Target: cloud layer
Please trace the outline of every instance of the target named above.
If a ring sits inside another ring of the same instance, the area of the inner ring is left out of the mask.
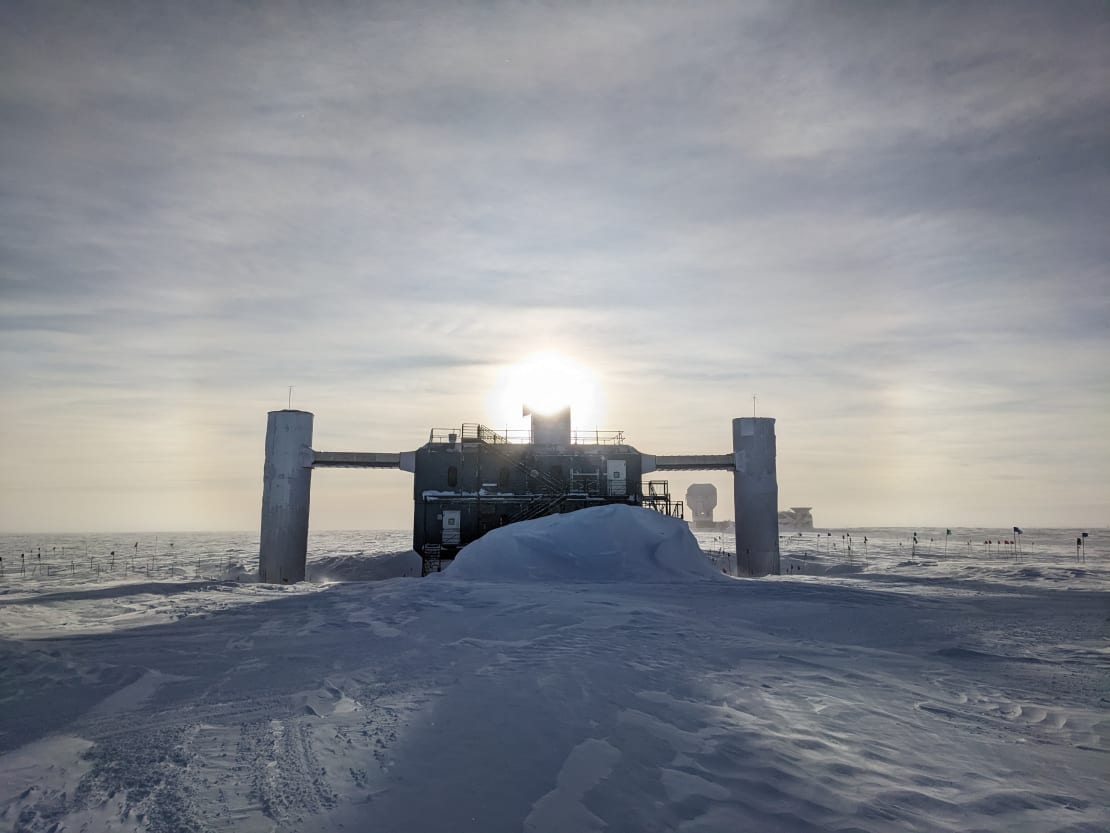
[[[508,418],[488,411],[499,368],[533,351],[560,350],[593,367],[606,389],[607,419],[646,452],[728,451],[730,417],[749,413],[752,393],[778,422],[782,503],[815,505],[819,523],[1098,524],[1110,519],[1110,266],[1110,130],[1110,14],[1104,4],[695,4],[307,4],[5,3],[0,12],[0,313],[3,529],[249,528],[257,524],[264,417],[296,385],[295,404],[317,413],[317,445],[338,450],[415,448],[433,426]],[[405,527],[409,510],[405,475],[325,472],[316,477],[314,525]]]

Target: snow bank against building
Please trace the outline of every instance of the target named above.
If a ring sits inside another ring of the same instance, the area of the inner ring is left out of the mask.
[[[643,508],[618,505],[609,505],[513,524],[493,531],[463,548],[445,574],[449,579],[483,581],[528,581],[545,582],[578,581],[668,582],[725,579],[706,558],[686,523]]]

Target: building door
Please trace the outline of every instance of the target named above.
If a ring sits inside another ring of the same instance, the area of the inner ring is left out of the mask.
[[[443,545],[458,545],[460,542],[460,528],[461,510],[446,510],[442,512],[442,536],[441,540]]]
[[[609,496],[627,496],[626,473],[626,460],[607,460],[606,465],[607,470],[608,492]]]

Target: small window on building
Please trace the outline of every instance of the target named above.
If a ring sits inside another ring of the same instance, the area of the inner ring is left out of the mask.
[[[452,465],[448,467],[447,476],[447,483],[449,488],[454,488],[457,486],[458,478],[458,471],[457,467]]]

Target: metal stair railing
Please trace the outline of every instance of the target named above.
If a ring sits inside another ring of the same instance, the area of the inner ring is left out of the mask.
[[[542,495],[534,499],[508,521],[511,523],[538,518],[549,514],[567,499],[567,493],[557,495]]]
[[[440,545],[426,544],[423,549],[422,568],[422,576],[426,576],[434,572],[441,572],[442,568],[442,549]]]
[[[500,447],[495,445],[490,448],[502,461],[510,464],[519,472],[529,478],[533,477],[532,471],[536,472],[535,479],[539,480],[545,494],[565,493],[567,487],[564,482],[553,477],[548,473],[534,469],[518,457],[511,456]]]
[[[555,478],[548,473],[533,468],[518,457],[509,454],[498,444],[488,446],[497,457],[512,466],[528,480],[533,479],[538,480],[541,491],[519,510],[507,519],[510,524],[539,517],[548,513],[565,500],[568,494],[568,483]]]

